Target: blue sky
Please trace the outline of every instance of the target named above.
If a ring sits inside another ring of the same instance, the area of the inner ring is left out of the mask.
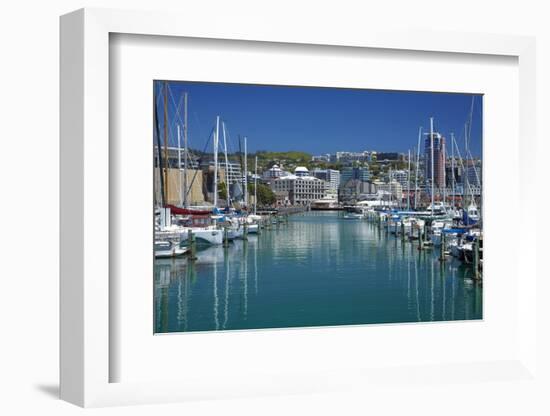
[[[216,83],[170,83],[169,108],[169,124],[173,126],[176,122],[175,109],[184,91],[189,94],[189,147],[202,150],[215,123],[216,114],[224,120],[230,139],[228,146],[230,152],[238,150],[237,135],[247,136],[249,153],[258,150],[278,151],[297,150],[315,154],[333,153],[337,151],[360,151],[365,150],[406,152],[416,146],[420,125],[426,133],[429,129],[429,117],[433,115],[435,129],[448,138],[453,131],[462,152],[464,147],[464,126],[469,117],[473,94],[432,93],[325,88],[289,87]],[[470,146],[473,157],[481,157],[482,107],[482,96],[475,94]],[[170,143],[176,144],[175,128],[170,136]],[[183,104],[180,112],[183,119]]]

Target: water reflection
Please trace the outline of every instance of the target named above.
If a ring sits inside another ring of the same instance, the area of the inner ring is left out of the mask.
[[[227,247],[217,246],[199,250],[195,262],[186,258],[155,260],[155,332],[169,332],[372,323],[478,319],[482,316],[482,288],[472,280],[470,269],[451,259],[441,263],[437,250],[418,250],[417,245],[386,233],[373,223],[360,221],[344,220],[336,213],[309,213],[292,217],[287,224],[283,224],[259,235],[250,235],[248,241],[236,240]]]

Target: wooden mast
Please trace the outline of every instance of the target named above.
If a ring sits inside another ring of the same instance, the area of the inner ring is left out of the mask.
[[[160,182],[161,200],[162,207],[166,206],[165,190],[163,174],[163,167],[162,148],[161,144],[160,131],[158,111],[157,94],[155,90],[154,105],[154,120],[156,135],[156,141],[158,157],[158,170]]]

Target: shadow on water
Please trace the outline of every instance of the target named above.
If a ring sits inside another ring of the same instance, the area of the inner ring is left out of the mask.
[[[170,332],[292,327],[307,326],[482,319],[482,288],[472,278],[471,269],[451,258],[440,262],[438,249],[418,250],[418,243],[408,241],[387,232],[375,224],[359,220],[345,220],[336,213],[315,212],[292,216],[289,221],[257,235],[250,235],[248,241],[234,240],[228,247],[214,246],[197,250],[197,260],[191,261],[186,258],[159,260],[155,261],[155,332]]]

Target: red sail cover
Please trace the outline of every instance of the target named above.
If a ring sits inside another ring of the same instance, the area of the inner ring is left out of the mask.
[[[172,214],[179,215],[205,215],[210,214],[213,212],[210,210],[196,210],[181,208],[177,207],[173,205],[165,205],[167,206],[165,207],[170,209]]]

